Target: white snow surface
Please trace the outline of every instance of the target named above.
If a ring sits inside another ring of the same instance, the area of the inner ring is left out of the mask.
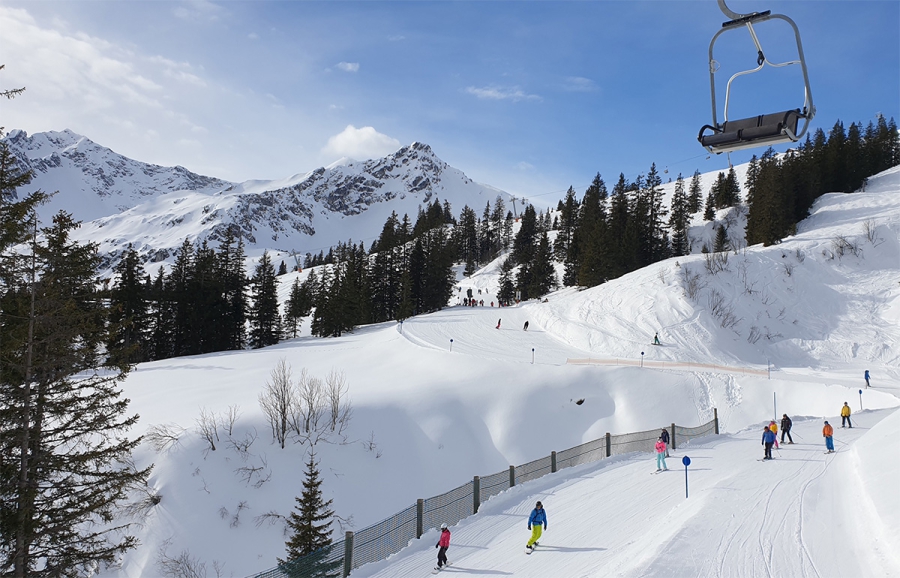
[[[162,499],[141,517],[135,531],[142,544],[102,576],[161,576],[160,558],[184,556],[209,576],[246,576],[272,568],[285,553],[285,517],[299,495],[309,447],[290,441],[283,450],[275,443],[257,400],[277,362],[284,358],[294,371],[324,378],[331,371],[343,372],[354,408],[348,431],[316,445],[325,496],[343,522],[334,524],[334,538],[370,526],[417,502],[468,482],[603,436],[678,425],[697,426],[718,413],[722,432],[673,450],[668,471],[655,476],[655,456],[639,452],[567,469],[515,487],[485,502],[478,513],[453,526],[447,575],[565,577],[647,576],[736,577],[900,577],[900,442],[900,284],[900,167],[871,178],[865,193],[823,195],[795,235],[772,247],[753,246],[730,254],[725,271],[707,273],[703,254],[667,260],[589,290],[568,289],[509,308],[490,307],[498,281],[497,262],[458,282],[459,290],[445,310],[397,322],[363,327],[339,338],[313,338],[304,324],[301,337],[259,350],[221,353],[139,364],[123,386],[140,418],[135,435],[165,423],[185,429],[171,448],[159,451],[143,443],[137,464],[155,463],[149,484]],[[433,529],[391,558],[354,569],[352,577],[414,577],[428,575],[435,563],[437,531]],[[771,462],[762,462],[761,428],[785,412],[794,419],[794,445],[782,445]],[[216,451],[211,451],[196,427],[201,413],[222,415],[231,407],[240,409],[232,430],[220,425]],[[525,556],[526,520],[537,499],[543,502],[550,524],[534,554]],[[724,325],[711,311],[714,294],[722,295],[735,323]],[[824,454],[823,419],[835,425],[836,454]],[[841,429],[839,411],[845,400],[853,407],[853,429]],[[470,308],[456,304],[470,287],[486,306]],[[835,254],[839,235],[858,248],[856,253]],[[687,297],[685,277],[699,276],[695,299]],[[280,277],[282,299],[293,281],[302,272]],[[873,387],[866,389],[862,377],[870,369]],[[657,331],[663,345],[649,345]],[[691,457],[687,475],[680,459]]]

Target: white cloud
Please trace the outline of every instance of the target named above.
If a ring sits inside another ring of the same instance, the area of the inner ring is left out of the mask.
[[[519,170],[522,171],[530,171],[534,170],[535,166],[531,164],[523,161],[519,161],[521,162],[516,163],[515,167]]]
[[[203,20],[212,22],[218,20],[228,12],[220,6],[208,0],[189,0],[173,10],[174,15],[179,18],[192,21]]]
[[[358,72],[359,68],[359,63],[343,62],[337,64],[338,68],[346,72],[354,72],[352,73]]]
[[[516,102],[523,100],[534,100],[538,101],[542,100],[540,96],[526,93],[517,86],[509,87],[502,87],[494,85],[481,88],[475,87],[467,87],[466,92],[480,99],[493,100],[509,100]]]
[[[591,79],[580,77],[567,77],[563,86],[564,90],[572,92],[594,92],[600,90]]]
[[[255,32],[253,33],[248,34],[248,39],[252,40],[256,40],[260,38],[259,37]]]
[[[360,160],[382,157],[396,151],[401,146],[399,141],[386,135],[379,133],[371,126],[363,127],[358,129],[349,124],[342,132],[329,138],[327,144],[322,150],[324,154],[340,157],[349,157]]]

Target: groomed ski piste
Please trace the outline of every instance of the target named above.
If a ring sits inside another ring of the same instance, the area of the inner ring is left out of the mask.
[[[900,575],[899,412],[900,388],[900,168],[870,178],[866,192],[822,196],[794,236],[773,247],[754,246],[731,254],[726,270],[708,274],[702,254],[668,260],[589,290],[568,289],[510,308],[488,307],[497,290],[497,262],[458,283],[460,297],[471,286],[485,307],[449,306],[440,312],[358,329],[337,339],[301,337],[265,349],[172,359],[139,365],[124,384],[142,433],[152,425],[173,424],[185,429],[166,450],[143,445],[137,464],[156,463],[149,483],[162,500],[147,511],[137,532],[141,546],[103,576],[161,576],[160,561],[186,559],[211,576],[249,576],[274,567],[287,537],[278,516],[287,516],[299,494],[309,447],[289,441],[285,450],[275,443],[257,400],[279,359],[289,363],[296,379],[303,368],[317,378],[340,370],[348,383],[354,414],[344,437],[316,444],[325,494],[342,523],[335,523],[334,537],[370,526],[415,503],[470,481],[603,436],[706,422],[717,408],[722,432],[673,450],[666,472],[657,474],[654,454],[628,454],[574,467],[516,486],[483,503],[479,512],[451,527],[450,565],[440,575],[495,576],[887,577]],[[355,569],[350,576],[398,578],[429,575],[436,562],[438,530],[431,530],[396,555]],[[222,415],[230,406],[241,409],[230,434],[223,430],[216,451],[211,451],[195,426],[202,411]],[[786,412],[793,420],[794,443],[773,450],[774,460],[763,463],[762,427]],[[527,518],[537,499],[543,502],[549,525],[533,555],[524,555]],[[709,311],[712,292],[725,296],[737,322],[727,327]],[[834,425],[836,454],[824,454],[823,420]],[[839,411],[846,400],[853,410],[853,429],[841,429]],[[855,244],[858,251],[835,255],[838,236]],[[699,274],[699,293],[689,298],[684,279]],[[720,370],[675,366],[675,362],[722,366]],[[864,370],[871,371],[872,387],[865,390]],[[672,363],[670,368],[649,367],[651,361]],[[684,456],[690,456],[686,495]],[[280,281],[285,293],[296,273]],[[663,345],[649,345],[656,331]]]

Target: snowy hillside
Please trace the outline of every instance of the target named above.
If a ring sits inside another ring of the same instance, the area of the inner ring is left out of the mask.
[[[465,204],[479,212],[499,196],[508,199],[506,192],[476,183],[438,158],[427,144],[413,143],[384,158],[360,162],[345,159],[324,168],[278,180],[233,183],[194,174],[180,167],[166,168],[130,160],[69,131],[36,134],[30,137],[22,131],[13,131],[4,139],[25,167],[34,170],[33,183],[20,189],[20,195],[40,188],[46,192],[60,191],[42,211],[46,218],[63,208],[85,223],[75,235],[78,240],[99,242],[101,252],[114,258],[130,243],[152,263],[168,259],[185,239],[219,241],[228,229],[240,232],[250,255],[260,255],[264,249],[315,254],[349,238],[371,245],[393,210],[401,219],[407,213],[414,224],[419,208],[437,199],[450,201],[457,214]]]
[[[336,540],[347,530],[364,529],[415,503],[469,481],[605,435],[704,423],[716,407],[724,434],[683,448],[691,457],[690,497],[686,499],[680,449],[668,463],[672,472],[654,476],[655,462],[648,454],[631,454],[567,470],[515,487],[485,503],[480,513],[455,526],[448,572],[477,576],[896,576],[900,571],[900,505],[895,487],[900,467],[895,459],[900,400],[900,168],[870,178],[866,193],[822,196],[795,236],[774,247],[748,247],[709,268],[704,254],[668,260],[583,292],[569,289],[511,308],[493,309],[498,271],[495,263],[457,285],[462,296],[470,286],[485,300],[485,307],[452,306],[433,314],[359,329],[338,339],[303,337],[258,350],[179,358],[138,365],[123,387],[141,419],[135,433],[157,432],[157,444],[143,444],[138,464],[155,463],[148,491],[161,499],[141,511],[137,533],[142,545],[105,576],[159,576],[166,561],[189,561],[201,576],[246,576],[271,568],[285,552],[285,521],[299,492],[309,445],[289,441],[283,450],[275,443],[257,400],[279,359],[289,364],[294,378],[343,373],[354,411],[348,429],[315,444],[326,496],[334,500]],[[436,534],[432,531],[391,559],[358,568],[351,576],[423,576],[434,564]],[[796,444],[782,446],[773,462],[759,463],[761,426],[785,412],[795,419]],[[526,516],[537,498],[548,508],[549,528],[533,556],[523,555]],[[837,454],[823,455],[822,420],[839,423],[838,411],[845,400],[854,408],[854,429],[836,431]],[[212,415],[217,423],[214,452],[198,426]],[[643,359],[673,363],[667,370],[638,366]],[[858,394],[865,369],[871,370],[873,387]],[[282,297],[296,275],[281,276]],[[674,362],[727,366],[717,370]],[[663,345],[648,345],[657,331]]]

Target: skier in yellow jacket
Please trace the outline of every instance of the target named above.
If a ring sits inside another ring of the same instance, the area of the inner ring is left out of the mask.
[[[845,423],[849,425],[850,428],[852,428],[852,424],[850,418],[851,413],[851,409],[846,401],[844,405],[841,410],[842,424],[841,428],[845,427]]]

